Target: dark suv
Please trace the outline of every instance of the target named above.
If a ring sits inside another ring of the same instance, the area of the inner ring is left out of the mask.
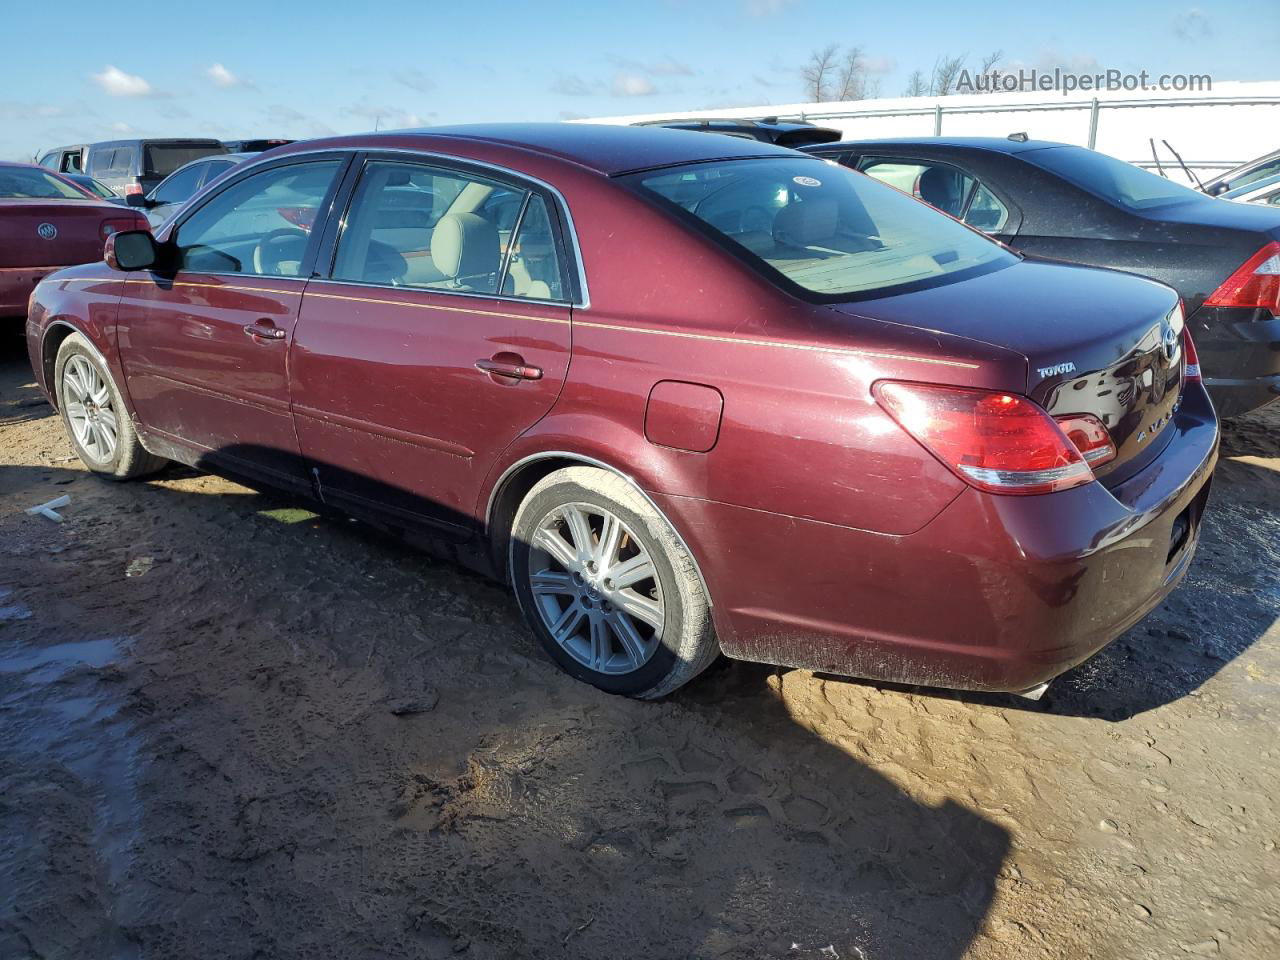
[[[148,193],[170,174],[188,162],[207,155],[227,153],[225,146],[217,139],[174,139],[120,140],[94,143],[83,146],[62,147],[48,152],[40,158],[40,165],[66,172],[85,172],[123,196]]]
[[[760,120],[720,118],[641,121],[636,126],[656,126],[729,135],[794,148],[809,145],[835,142],[842,138],[842,132],[831,128],[820,127],[803,120],[780,121],[777,117],[767,117]]]

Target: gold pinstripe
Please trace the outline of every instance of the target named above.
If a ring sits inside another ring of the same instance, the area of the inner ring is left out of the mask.
[[[968,362],[829,346],[783,342],[741,337],[735,337],[607,323],[588,320],[533,316],[473,308],[428,304],[309,291],[306,296],[341,301],[414,308],[555,324],[628,333],[740,345],[892,360],[967,369],[979,369],[981,365]],[[177,282],[173,286],[217,289],[272,294],[286,293],[301,296],[301,291],[207,283]],[[89,282],[105,282],[98,278],[66,278],[70,280]],[[149,285],[153,281],[125,279],[124,283]]]

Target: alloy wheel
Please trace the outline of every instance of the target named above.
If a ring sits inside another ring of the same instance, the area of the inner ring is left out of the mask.
[[[635,535],[614,513],[593,504],[571,503],[554,508],[538,523],[530,546],[529,583],[539,615],[555,642],[569,655],[588,668],[607,675],[623,675],[642,668],[653,656],[661,641],[666,615],[661,588],[652,556]]]
[[[79,446],[90,458],[99,463],[109,463],[115,454],[118,441],[118,422],[111,391],[106,381],[87,358],[77,354],[68,359],[63,374],[63,400],[67,418]]]

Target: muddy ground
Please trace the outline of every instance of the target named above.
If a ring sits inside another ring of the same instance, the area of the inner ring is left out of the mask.
[[[889,687],[724,661],[688,689],[657,705],[612,698],[562,676],[535,646],[503,588],[408,550],[354,523],[314,517],[289,500],[177,467],[145,483],[114,485],[89,477],[73,457],[60,423],[39,400],[18,343],[0,345],[0,957],[9,958],[792,958],[1256,958],[1279,957],[1280,780],[1280,408],[1230,427],[1199,554],[1185,584],[1150,618],[1052,687],[1044,702]],[[21,511],[63,493],[73,498],[61,525]]]

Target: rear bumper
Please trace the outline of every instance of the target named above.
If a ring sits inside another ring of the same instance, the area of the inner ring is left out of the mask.
[[[36,285],[47,275],[64,268],[58,264],[53,266],[11,267],[0,267],[0,317],[26,317],[29,298]]]
[[[951,688],[1019,692],[1042,684],[1089,657],[1149,612],[1173,589],[1190,564],[1217,454],[1218,426],[1204,389],[1196,388],[1174,422],[1178,433],[1155,462],[1113,490],[1096,483],[1043,497],[1003,497],[967,490],[925,528],[909,536],[894,537],[719,504],[672,497],[655,498],[678,519],[707,579],[723,650],[732,657],[881,680]]]
[[[1280,397],[1280,319],[1266,311],[1237,308],[1200,307],[1189,320],[1206,383],[1220,416],[1233,417],[1264,406]]]

